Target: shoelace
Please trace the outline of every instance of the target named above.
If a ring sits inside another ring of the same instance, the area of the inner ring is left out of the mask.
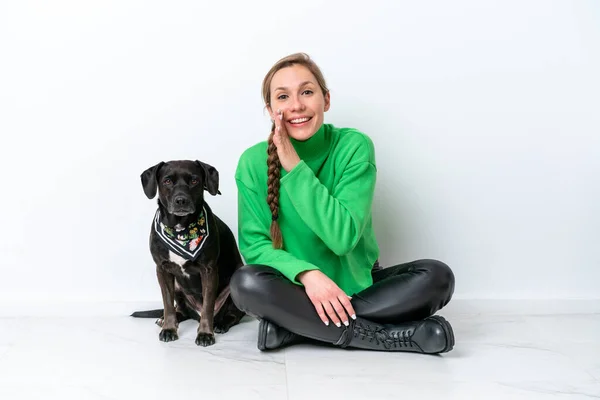
[[[412,335],[406,330],[392,331],[391,333],[379,326],[373,327],[370,325],[358,322],[354,327],[354,337],[358,337],[363,340],[367,340],[372,343],[374,340],[377,345],[383,345],[386,349],[406,347],[413,347]]]

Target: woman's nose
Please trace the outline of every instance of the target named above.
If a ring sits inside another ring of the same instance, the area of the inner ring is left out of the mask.
[[[304,103],[303,103],[301,98],[299,97],[292,97],[292,100],[290,110],[293,111],[298,111],[303,110],[304,106]]]

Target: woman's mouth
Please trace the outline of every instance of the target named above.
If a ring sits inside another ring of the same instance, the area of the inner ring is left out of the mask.
[[[298,118],[295,118],[287,121],[293,127],[299,127],[303,126],[309,122],[312,118],[313,117],[302,117]]]

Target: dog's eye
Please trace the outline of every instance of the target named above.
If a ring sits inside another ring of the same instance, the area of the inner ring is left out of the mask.
[[[164,179],[163,183],[166,185],[168,185],[172,184],[172,180],[169,178],[165,178],[167,179]]]
[[[194,178],[191,180],[191,184],[195,185],[199,183],[198,179]]]

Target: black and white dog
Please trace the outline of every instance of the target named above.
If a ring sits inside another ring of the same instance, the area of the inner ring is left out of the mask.
[[[236,307],[231,299],[229,284],[232,275],[243,263],[235,238],[229,227],[213,213],[204,198],[204,190],[214,196],[219,194],[219,174],[215,168],[203,162],[185,160],[159,163],[140,174],[144,192],[149,199],[154,199],[158,190],[158,209],[153,220],[150,235],[150,251],[156,266],[157,276],[162,295],[164,309],[136,312],[131,315],[135,317],[160,318],[157,322],[162,329],[158,339],[166,342],[178,339],[177,331],[179,322],[192,318],[199,321],[196,340],[197,345],[208,346],[215,343],[214,333],[224,333],[239,322],[245,314]]]

